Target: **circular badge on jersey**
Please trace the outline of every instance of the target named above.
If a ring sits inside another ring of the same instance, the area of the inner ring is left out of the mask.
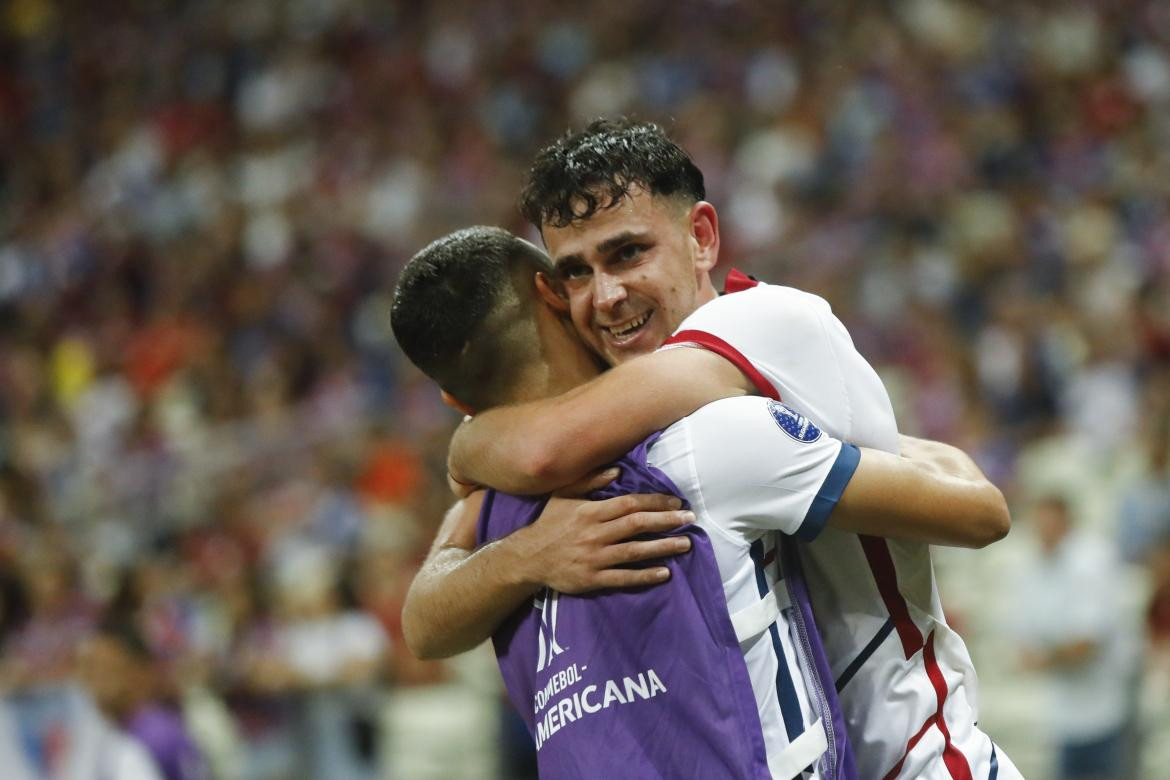
[[[798,442],[807,443],[815,442],[821,437],[822,433],[809,419],[782,403],[775,401],[770,401],[768,406],[771,414],[778,426],[789,436]]]

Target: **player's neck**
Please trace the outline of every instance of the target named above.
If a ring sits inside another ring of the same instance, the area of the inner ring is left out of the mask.
[[[533,401],[560,395],[592,379],[600,373],[600,369],[594,361],[578,361],[575,355],[562,355],[558,357],[535,362],[521,371],[506,403],[515,404]]]
[[[698,289],[696,297],[696,308],[716,299],[718,296],[718,292],[714,287],[708,275],[703,278]]]

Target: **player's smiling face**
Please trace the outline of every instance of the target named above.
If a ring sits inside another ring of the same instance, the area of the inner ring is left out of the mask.
[[[600,209],[588,219],[562,227],[545,225],[542,233],[566,296],[573,324],[589,346],[613,365],[657,349],[695,308],[715,296],[708,274],[716,259],[718,240],[713,208],[703,202],[690,207],[674,199],[653,196],[637,188],[612,207]]]

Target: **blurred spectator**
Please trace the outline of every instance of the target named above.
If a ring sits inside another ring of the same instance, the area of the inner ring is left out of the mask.
[[[78,644],[91,632],[94,621],[94,610],[79,587],[74,564],[60,551],[43,548],[27,550],[21,564],[21,588],[28,598],[29,614],[7,639],[1,670],[6,688],[20,690],[54,689],[72,681]]]
[[[1146,626],[1149,649],[1142,687],[1141,710],[1143,717],[1143,735],[1142,776],[1154,776],[1170,763],[1170,529],[1152,545],[1147,560],[1152,573],[1153,587],[1146,614]]]
[[[1153,420],[1138,439],[1141,446],[1139,461],[1141,470],[1136,480],[1122,495],[1119,529],[1122,552],[1129,561],[1142,562],[1156,550],[1161,541],[1170,537],[1170,415],[1163,422]]]
[[[0,766],[4,767],[5,777],[20,780],[51,778],[55,780],[104,780],[111,777],[128,780],[162,780],[162,776],[148,752],[140,743],[107,720],[96,708],[90,698],[77,688],[67,686],[51,699],[42,699],[35,710],[29,709],[25,701],[12,708],[9,701],[0,700]],[[38,750],[29,743],[30,727],[41,726],[45,740]]]
[[[376,776],[378,752],[377,721],[381,698],[371,686],[385,669],[387,644],[381,625],[369,615],[342,603],[339,592],[340,583],[331,561],[320,548],[307,547],[287,559],[277,574],[278,598],[272,652],[255,658],[252,669],[253,685],[271,693],[297,695],[301,708],[304,760],[312,777],[371,778]]]
[[[1060,497],[1045,497],[1032,508],[1028,520],[1033,524],[1037,547],[1025,570],[1017,573],[1015,615],[1024,666],[1046,674],[1051,688],[1051,701],[1044,707],[1058,751],[1058,778],[1100,780],[1124,777],[1126,735],[1135,671],[1131,648],[1127,645],[1118,616],[1121,608],[1116,586],[1121,573],[1116,555],[1099,539],[1074,528],[1067,504]]]
[[[126,624],[105,623],[81,647],[79,677],[97,707],[108,720],[147,748],[165,780],[199,780],[210,777],[207,766],[198,749],[188,734],[179,713],[161,704],[157,696],[151,655],[144,641],[132,627]]]

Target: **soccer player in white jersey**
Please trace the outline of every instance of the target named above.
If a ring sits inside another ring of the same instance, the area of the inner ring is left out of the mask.
[[[918,458],[911,460],[844,444],[823,433],[808,419],[776,400],[746,395],[715,401],[667,428],[648,449],[649,463],[666,474],[687,500],[711,544],[729,613],[749,674],[771,776],[792,779],[813,765],[812,777],[822,777],[820,759],[835,741],[825,683],[812,664],[819,639],[810,633],[798,607],[789,610],[790,583],[778,577],[776,532],[813,540],[828,524],[837,529],[872,532],[894,531],[915,538],[932,537],[962,515],[991,529],[1006,527],[1009,518],[1001,495],[962,454],[944,445],[914,441]],[[584,345],[551,308],[537,298],[530,268],[544,256],[534,247],[498,229],[472,228],[438,240],[412,258],[398,285],[393,315],[395,333],[406,354],[456,398],[471,398],[481,407],[536,398],[587,380],[599,372]],[[469,557],[461,569],[446,572],[447,586],[464,592],[464,610],[493,596],[491,585],[479,581]],[[436,549],[466,535],[478,515],[478,501],[469,501],[452,514]],[[522,530],[493,549],[498,567],[517,571],[532,591],[542,582],[499,552],[526,546]],[[729,363],[719,365],[706,383],[719,391],[732,385],[739,370]],[[413,619],[429,606],[413,587],[403,618],[413,645]],[[479,301],[464,301],[458,286],[478,288]],[[528,595],[510,590],[513,608]],[[482,302],[514,300],[512,308]],[[474,363],[464,358],[471,346],[478,355]],[[445,622],[458,624],[460,617],[447,613]]]
[[[752,393],[775,394],[831,434],[854,443],[897,453],[896,427],[885,389],[823,300],[791,289],[765,285],[718,300],[709,276],[720,250],[717,213],[704,199],[702,176],[682,151],[653,126],[601,121],[548,147],[535,161],[522,204],[528,218],[539,226],[557,271],[539,283],[549,302],[562,304],[585,341],[617,369],[562,397],[491,412],[464,426],[452,444],[451,469],[454,480],[491,485],[513,492],[539,492],[573,480],[710,399],[695,396],[689,381],[729,361],[738,367],[737,387]],[[963,641],[945,623],[926,544],[919,541],[888,542],[868,536],[829,534],[804,549],[806,572],[863,778],[1009,778],[1019,773],[978,727],[977,680]],[[976,546],[991,541],[959,522],[942,538],[922,540]],[[703,349],[672,349],[649,355],[678,330],[683,344]]]

